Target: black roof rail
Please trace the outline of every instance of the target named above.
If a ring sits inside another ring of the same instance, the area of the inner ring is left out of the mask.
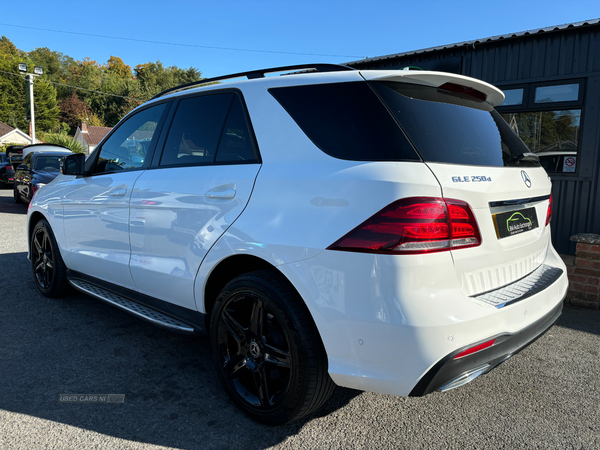
[[[252,79],[263,78],[266,73],[272,73],[292,71],[298,71],[306,69],[314,69],[308,71],[327,72],[337,71],[358,70],[349,66],[325,63],[319,63],[315,64],[307,64],[286,66],[238,73],[211,78],[203,79],[178,86],[165,90],[154,96],[151,100],[161,97],[169,93],[190,88],[201,85],[229,79],[245,77]]]

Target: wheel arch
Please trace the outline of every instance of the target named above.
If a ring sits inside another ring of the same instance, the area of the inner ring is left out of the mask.
[[[209,333],[212,310],[219,294],[228,282],[240,275],[257,270],[270,269],[277,270],[273,265],[258,257],[251,255],[241,255],[233,255],[219,262],[212,270],[206,282],[204,290],[204,304],[206,329]]]
[[[33,231],[37,223],[42,220],[47,220],[45,216],[39,211],[33,211],[30,215],[28,222],[27,234],[28,250],[28,257],[30,257],[31,251],[31,239]]]
[[[323,342],[321,334],[311,311],[298,290],[294,285],[276,266],[261,258],[253,255],[243,254],[236,254],[228,257],[219,262],[211,272],[207,280],[204,290],[204,306],[206,331],[210,334],[210,324],[212,312],[218,295],[228,282],[240,275],[259,270],[271,270],[277,273],[280,278],[301,299],[312,322],[321,342]]]

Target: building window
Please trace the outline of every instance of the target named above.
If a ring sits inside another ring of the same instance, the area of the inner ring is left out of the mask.
[[[541,103],[551,103],[564,102],[577,101],[579,96],[579,83],[569,84],[549,86],[540,86],[535,89],[535,96],[534,103],[538,104]]]
[[[505,95],[505,99],[501,106],[506,106],[523,105],[523,95],[524,91],[523,87],[518,89],[508,89],[503,91]]]
[[[519,136],[531,151],[537,154],[543,167],[549,174],[566,173],[575,173],[577,168],[580,128],[582,108],[582,93],[583,81],[549,85],[548,83],[527,85],[503,89],[506,99],[497,109],[510,126]]]
[[[537,154],[543,167],[548,173],[565,172],[575,172],[579,139],[581,110],[557,110],[555,111],[521,112],[515,113],[502,113],[503,117],[511,127],[521,138],[530,150]]]

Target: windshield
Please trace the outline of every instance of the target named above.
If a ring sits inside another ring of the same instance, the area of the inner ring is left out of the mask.
[[[464,94],[432,87],[406,83],[390,82],[372,82],[371,84],[386,104],[424,161],[468,165],[491,166],[539,166],[539,159],[533,155],[500,115],[491,106],[480,99]]]
[[[38,171],[55,172],[59,172],[60,161],[64,156],[53,155],[43,156],[39,155],[35,160],[34,167],[33,169]]]

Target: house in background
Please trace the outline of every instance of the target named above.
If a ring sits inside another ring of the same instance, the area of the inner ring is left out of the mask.
[[[74,141],[80,142],[86,149],[86,154],[90,154],[102,140],[111,130],[111,127],[107,127],[89,126],[85,122],[81,122],[81,126],[78,127],[74,136]]]
[[[0,121],[0,145],[9,144],[17,144],[26,145],[31,144],[31,140],[30,136],[18,129],[12,127]],[[40,143],[36,138],[35,143]]]

